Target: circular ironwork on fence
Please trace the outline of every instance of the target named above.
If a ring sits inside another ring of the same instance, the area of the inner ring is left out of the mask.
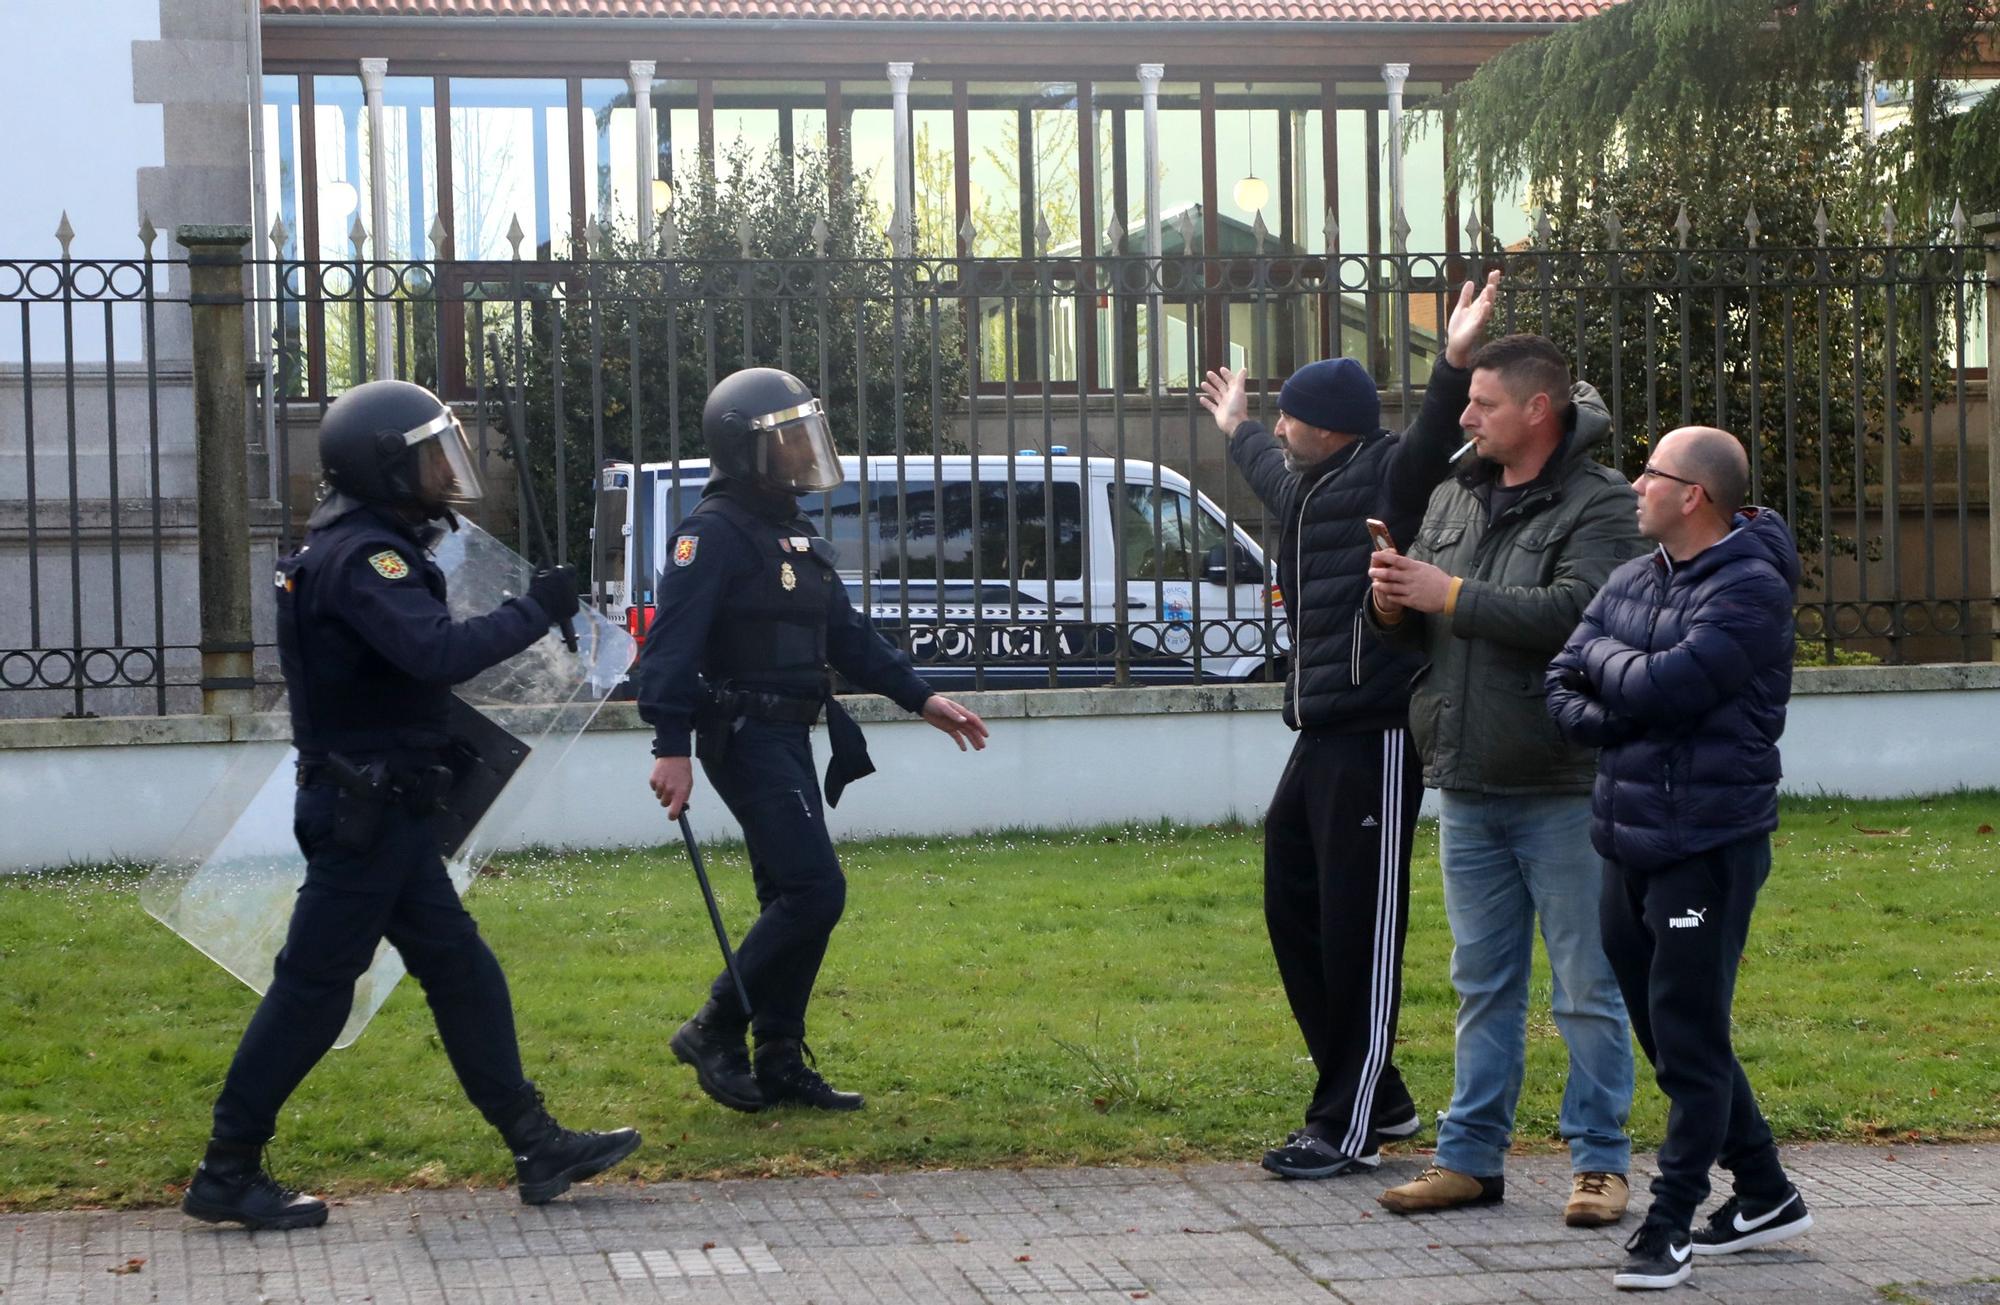
[[[108,291],[113,297],[123,299],[143,299],[148,291],[150,279],[146,265],[133,261],[121,261],[110,265],[108,276]]]
[[[24,274],[24,288],[28,297],[45,300],[53,300],[65,295],[67,279],[60,265],[45,261],[39,261],[28,265]]]
[[[81,686],[96,688],[155,684],[160,670],[156,651],[146,648],[93,647],[76,649],[13,649],[0,654],[0,686],[9,689],[54,689]]]

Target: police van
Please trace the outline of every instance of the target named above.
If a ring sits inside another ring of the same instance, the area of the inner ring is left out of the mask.
[[[837,549],[839,572],[854,602],[885,636],[910,652],[921,673],[940,688],[1083,686],[1118,682],[1157,683],[1283,679],[1290,641],[1273,575],[1260,545],[1171,467],[1129,459],[1067,456],[1058,445],[1051,456],[1019,454],[842,457],[843,485],[800,498],[801,510]],[[674,527],[697,504],[710,473],[706,458],[671,463],[607,463],[601,471],[592,536],[592,595],[642,642],[652,621],[652,587],[664,563]]]

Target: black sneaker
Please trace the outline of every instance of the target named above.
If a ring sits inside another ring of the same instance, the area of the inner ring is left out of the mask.
[[[1797,1189],[1789,1187],[1786,1194],[1775,1201],[1758,1201],[1735,1194],[1711,1215],[1705,1225],[1693,1230],[1693,1252],[1698,1255],[1725,1255],[1784,1240],[1812,1228],[1813,1219]]]
[[[668,1044],[677,1059],[695,1069],[699,1086],[712,1099],[725,1107],[748,1113],[760,1111],[767,1104],[755,1078],[745,1044],[745,1027],[712,1018],[717,1005],[712,1001],[677,1030]]]
[[[520,1197],[524,1204],[541,1205],[566,1192],[573,1182],[592,1177],[631,1155],[641,1143],[640,1135],[630,1127],[608,1132],[579,1132],[564,1128],[544,1109],[538,1092],[532,1105],[504,1133],[514,1154]]]
[[[1626,1243],[1627,1259],[1614,1276],[1614,1286],[1621,1290],[1667,1289],[1686,1281],[1691,1275],[1693,1247],[1688,1233],[1673,1230],[1662,1224],[1648,1222],[1643,1224]]]
[[[322,1226],[328,1218],[328,1206],[319,1199],[282,1186],[261,1167],[261,1147],[236,1148],[224,1146],[221,1153],[213,1142],[185,1191],[182,1208],[187,1215],[209,1223],[237,1223],[251,1230],[282,1230]]]
[[[1372,1141],[1367,1152],[1358,1156],[1351,1156],[1339,1150],[1332,1144],[1313,1135],[1301,1131],[1292,1133],[1284,1146],[1267,1151],[1261,1161],[1264,1169],[1282,1178],[1300,1180],[1318,1180],[1378,1168],[1381,1162],[1380,1156]]]
[[[759,1045],[755,1058],[755,1081],[765,1103],[772,1106],[790,1105],[837,1112],[859,1111],[865,1106],[863,1094],[836,1090],[817,1071],[809,1049],[801,1039],[776,1039]]]

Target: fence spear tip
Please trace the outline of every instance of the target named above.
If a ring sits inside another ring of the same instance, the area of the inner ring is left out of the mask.
[[[830,234],[830,229],[823,215],[816,217],[811,229],[811,238],[813,242],[814,252],[817,257],[824,257],[827,251]]]
[[[152,246],[157,237],[157,229],[151,221],[149,213],[142,210],[142,217],[137,233],[144,247],[150,252]]]
[[[1749,208],[1745,225],[1750,246],[1754,248],[1757,244],[1761,226],[1760,220],[1753,203]]]
[[[1053,232],[1045,211],[1038,214],[1035,232],[1038,251],[1046,257]]]
[[[448,232],[443,224],[441,217],[435,217],[427,233],[428,238],[433,248],[434,256],[442,257]]]
[[[289,241],[291,232],[280,214],[274,221],[268,233],[268,237],[275,252],[281,255]],[[147,241],[150,245],[150,236]]]
[[[512,248],[512,255],[514,259],[519,260],[521,256],[521,246],[526,237],[526,233],[519,221],[518,212],[510,218],[510,224],[506,237]]]
[[[1472,251],[1476,253],[1480,251],[1485,228],[1475,207],[1464,228]]]
[[[1830,223],[1823,199],[1818,203],[1813,224],[1816,231],[1819,245],[1823,247],[1827,244],[1827,239]]]
[[[753,234],[752,226],[748,217],[744,216],[739,218],[735,229],[741,257],[748,259],[751,255],[751,246]]]
[[[1963,207],[1961,200],[1955,200],[1952,212],[1949,219],[1949,224],[1953,232],[1957,243],[1964,243],[1964,237],[1968,224],[1968,219]]]
[[[1326,250],[1330,252],[1337,248],[1339,243],[1340,230],[1335,209],[1331,204],[1326,211],[1323,226],[1323,234]]]
[[[65,208],[61,214],[59,224],[54,234],[61,246],[65,257],[67,257],[75,232]]]
[[[1897,218],[1893,208],[1893,201],[1885,201],[1883,208],[1883,228],[1886,241],[1890,243],[1894,242],[1897,225]]]
[[[1265,245],[1269,235],[1268,228],[1260,210],[1255,216],[1252,229],[1255,249],[1256,253],[1261,254],[1265,252]]]
[[[357,213],[348,231],[348,237],[358,258],[369,237],[369,233]]]
[[[1679,247],[1684,249],[1687,247],[1692,227],[1686,203],[1683,199],[1679,206],[1678,214],[1673,226],[1678,236]]]

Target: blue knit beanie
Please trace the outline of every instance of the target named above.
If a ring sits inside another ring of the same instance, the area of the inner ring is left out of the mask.
[[[1282,412],[1313,427],[1344,434],[1364,436],[1372,435],[1380,426],[1380,396],[1374,381],[1364,367],[1351,358],[1319,360],[1301,367],[1284,383],[1278,400]]]

